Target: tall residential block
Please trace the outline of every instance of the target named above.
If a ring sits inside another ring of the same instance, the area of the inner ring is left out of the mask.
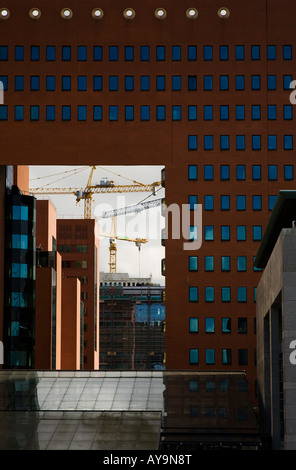
[[[84,305],[83,326],[83,342],[84,346],[83,359],[83,369],[99,369],[99,250],[98,227],[96,221],[92,219],[57,219],[57,247],[62,256],[62,267],[63,277],[72,278],[78,278],[81,283],[81,299]]]

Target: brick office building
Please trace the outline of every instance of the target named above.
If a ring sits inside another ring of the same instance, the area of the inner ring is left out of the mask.
[[[292,78],[295,52],[293,1],[286,0],[280,4],[275,0],[241,1],[229,0],[225,8],[218,0],[195,2],[172,0],[142,2],[135,0],[128,4],[122,0],[94,2],[90,0],[82,2],[71,0],[66,4],[59,0],[39,1],[35,8],[27,1],[8,0],[0,13],[0,79],[4,85],[5,103],[0,106],[1,164],[146,164],[165,165],[166,204],[203,203],[203,244],[199,251],[183,251],[183,240],[166,239],[166,346],[167,368],[225,370],[246,369],[251,391],[254,396],[256,379],[255,290],[261,274],[253,269],[253,259],[279,189],[294,189],[293,107],[289,101],[289,84]]]

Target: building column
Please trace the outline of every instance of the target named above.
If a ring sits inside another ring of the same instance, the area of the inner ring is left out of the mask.
[[[271,431],[272,443],[272,450],[279,450],[281,443],[280,408],[280,391],[281,385],[280,362],[281,340],[280,318],[281,314],[279,307],[272,306],[269,313],[270,333],[270,390]]]

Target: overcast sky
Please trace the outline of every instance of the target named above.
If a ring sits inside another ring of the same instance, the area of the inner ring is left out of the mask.
[[[130,238],[145,238],[149,240],[146,244],[142,244],[140,253],[134,242],[122,241],[117,240],[117,272],[126,272],[131,276],[149,277],[152,273],[152,281],[164,285],[164,278],[161,274],[161,259],[165,257],[165,252],[160,241],[160,232],[164,225],[164,219],[161,215],[161,210],[159,206],[136,214],[132,214],[116,217],[116,230],[118,236],[126,236]],[[30,188],[57,188],[72,187],[84,189],[87,183],[91,170],[89,166],[70,167],[66,166],[30,166]],[[99,184],[103,177],[113,181],[115,185],[123,185],[139,183],[148,184],[161,180],[161,166],[97,166],[92,179],[92,185]],[[128,193],[94,194],[94,201],[92,205],[92,214],[98,221],[101,231],[110,233],[112,219],[100,219],[104,211],[125,207],[144,201],[149,201],[164,197],[164,189],[160,188],[154,197],[150,192]],[[57,211],[57,218],[84,218],[84,202],[82,201],[77,205],[75,195],[65,195],[35,196],[39,198],[50,198]],[[100,271],[109,272],[109,238],[100,236]]]

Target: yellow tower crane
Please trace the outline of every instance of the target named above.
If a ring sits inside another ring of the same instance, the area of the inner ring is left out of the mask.
[[[151,184],[144,184],[133,181],[137,184],[121,185],[115,185],[113,181],[106,181],[102,180],[100,184],[92,185],[93,173],[97,166],[92,166],[90,175],[87,183],[85,189],[68,187],[70,188],[47,188],[39,187],[29,189],[30,194],[35,195],[63,195],[72,194],[76,196],[77,203],[84,199],[84,219],[92,219],[92,203],[94,194],[103,193],[118,193],[141,192],[151,192],[155,193],[157,187],[161,186],[161,182],[155,182]]]
[[[116,231],[115,216],[113,216],[112,221],[112,227],[110,233],[100,232],[100,236],[108,237],[110,239],[109,252],[109,273],[116,273],[117,267],[117,247],[116,240],[134,242],[140,251],[141,247],[141,244],[149,242],[144,238],[130,238],[121,236],[117,236]]]

